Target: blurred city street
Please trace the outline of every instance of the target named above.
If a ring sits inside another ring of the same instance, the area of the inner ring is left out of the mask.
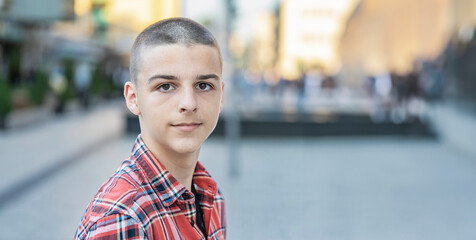
[[[227,204],[228,239],[463,239],[473,239],[476,234],[476,204],[476,157],[432,138],[384,137],[258,138],[243,138],[237,147],[239,152],[238,175],[234,177],[229,175],[228,143],[217,137],[208,139],[202,148],[200,159],[217,181],[225,196]],[[14,129],[0,134],[0,150],[3,167],[0,212],[1,239],[71,239],[87,204],[97,189],[128,155],[136,136],[128,134],[123,135],[123,113],[122,101],[99,105],[87,112],[70,114],[46,123],[24,129]],[[12,197],[4,196],[9,191],[7,186],[20,186]],[[18,184],[28,179],[30,186]],[[86,130],[91,134],[77,134]],[[48,139],[43,136],[44,132],[48,132]],[[34,170],[32,164],[38,164]]]
[[[476,0],[405,0],[391,1],[369,0],[310,1],[306,0],[143,0],[139,1],[119,0],[0,0],[0,163],[4,170],[0,178],[0,240],[35,239],[43,240],[72,239],[87,205],[99,187],[128,157],[140,129],[137,116],[128,111],[123,98],[124,84],[137,76],[135,88],[142,84],[144,61],[154,66],[157,62],[144,60],[145,54],[131,54],[132,45],[143,30],[160,20],[176,17],[184,17],[195,21],[210,31],[219,46],[221,69],[219,79],[224,82],[223,108],[214,131],[202,146],[199,158],[217,182],[226,199],[227,240],[249,239],[402,240],[476,240]],[[169,109],[156,115],[159,123],[184,100],[193,98],[170,96]],[[150,89],[154,96],[162,95],[161,87],[169,83],[178,94],[183,85],[164,79],[164,84]],[[177,62],[183,72],[176,80],[196,71]],[[189,65],[201,66],[202,56]],[[156,47],[151,38],[143,47]],[[199,89],[203,79],[197,79],[192,82]],[[195,108],[202,116],[206,105]],[[140,116],[152,116],[141,112]]]

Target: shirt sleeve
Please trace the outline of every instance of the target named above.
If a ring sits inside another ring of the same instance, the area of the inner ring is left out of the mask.
[[[100,218],[95,224],[91,226],[86,234],[84,239],[89,240],[113,240],[117,239],[126,240],[146,240],[147,238],[143,228],[131,217],[127,215],[116,214]]]

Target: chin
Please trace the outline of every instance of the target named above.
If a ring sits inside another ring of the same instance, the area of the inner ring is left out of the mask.
[[[174,147],[173,145],[173,149],[178,153],[183,154],[189,154],[197,152],[200,149],[202,142],[194,141],[183,141],[176,143]]]

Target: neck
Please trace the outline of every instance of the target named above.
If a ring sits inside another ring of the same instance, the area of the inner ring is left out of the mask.
[[[191,191],[192,182],[193,178],[193,174],[197,163],[200,149],[194,152],[190,153],[178,153],[170,149],[166,149],[161,147],[154,144],[143,136],[143,140],[149,149],[153,154],[160,162],[170,173],[175,179],[189,190]]]
[[[157,156],[160,161],[171,174],[175,178],[183,185],[189,190],[191,191],[191,187],[193,178],[193,174],[198,160],[198,151],[195,153],[187,154],[183,154],[172,156],[165,154],[157,153],[153,152],[155,156]]]

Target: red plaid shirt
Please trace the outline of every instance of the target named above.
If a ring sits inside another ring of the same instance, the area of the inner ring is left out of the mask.
[[[120,168],[102,185],[89,205],[82,219],[81,224],[77,230],[75,239],[193,239],[225,239],[225,223],[224,200],[222,195],[219,191],[215,182],[201,164],[197,162],[193,178],[193,183],[198,194],[207,236],[203,236],[195,221],[196,213],[194,195],[175,179],[153,155],[139,136],[136,141],[130,158],[124,161]]]

